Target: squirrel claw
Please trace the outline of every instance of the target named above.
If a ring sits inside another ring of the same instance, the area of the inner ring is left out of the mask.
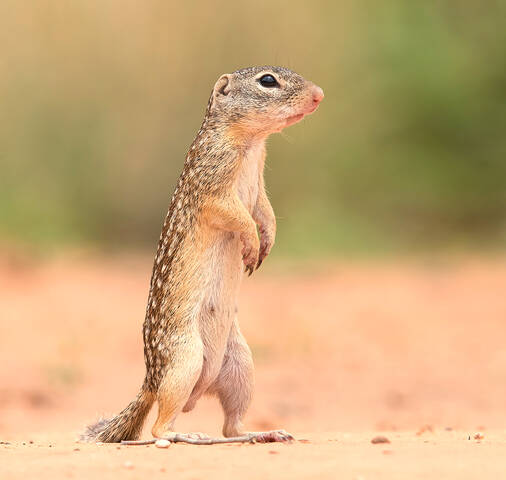
[[[263,261],[263,260],[261,257],[258,261],[257,266],[256,264],[256,269],[258,269],[261,265]]]

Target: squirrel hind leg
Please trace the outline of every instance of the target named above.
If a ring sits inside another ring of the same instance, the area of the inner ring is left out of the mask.
[[[186,344],[190,347],[185,351],[178,351],[179,359],[174,365],[166,371],[158,389],[157,395],[158,405],[158,417],[152,429],[153,436],[157,438],[162,438],[173,432],[173,425],[177,416],[183,409],[187,403],[196,384],[201,374],[203,363],[203,346],[200,338],[194,338]]]
[[[207,392],[217,395],[223,409],[225,418],[223,429],[223,433],[225,437],[234,437],[242,435],[243,431],[242,420],[251,402],[253,386],[253,363],[250,349],[240,331],[235,321],[230,332],[224,361],[218,376]]]

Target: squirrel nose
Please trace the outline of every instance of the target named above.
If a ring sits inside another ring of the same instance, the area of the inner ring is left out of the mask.
[[[312,91],[313,98],[313,102],[316,104],[321,102],[321,101],[324,97],[324,93],[322,89],[316,85],[314,85]]]

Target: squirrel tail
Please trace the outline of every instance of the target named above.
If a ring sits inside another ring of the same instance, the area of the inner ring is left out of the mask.
[[[155,393],[147,390],[143,387],[134,400],[116,416],[110,419],[101,419],[94,424],[88,426],[79,439],[84,442],[93,442],[116,443],[126,440],[135,440],[139,438],[146,417],[150,410],[155,398]]]

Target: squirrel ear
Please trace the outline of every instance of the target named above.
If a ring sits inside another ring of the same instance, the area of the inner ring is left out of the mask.
[[[214,96],[224,95],[225,96],[229,94],[231,90],[231,75],[227,74],[224,74],[219,78],[215,84],[213,91],[214,92]]]

